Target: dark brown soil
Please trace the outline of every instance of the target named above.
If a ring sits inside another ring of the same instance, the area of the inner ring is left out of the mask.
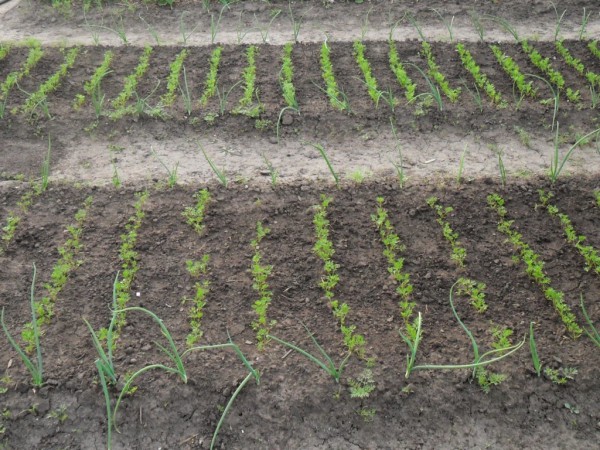
[[[202,325],[205,333],[201,343],[225,343],[228,331],[261,374],[260,384],[249,383],[236,400],[219,437],[219,448],[596,448],[600,436],[598,350],[587,337],[571,340],[538,287],[526,276],[523,265],[512,261],[513,250],[496,228],[497,217],[486,205],[486,195],[498,191],[506,199],[509,215],[524,238],[543,259],[554,287],[562,291],[581,324],[578,295],[583,294],[591,317],[600,322],[600,278],[584,269],[583,258],[565,240],[558,222],[536,207],[538,188],[553,189],[557,206],[570,216],[577,230],[597,249],[599,209],[593,203],[592,190],[599,187],[598,179],[561,181],[552,188],[542,181],[516,181],[504,190],[490,179],[456,186],[453,181],[431,179],[400,189],[391,181],[341,187],[307,184],[283,188],[210,186],[212,198],[205,220],[205,232],[198,236],[184,221],[180,213],[193,202],[194,186],[159,191],[152,188],[136,246],[139,256],[139,271],[134,282],[131,304],[142,305],[159,314],[182,348],[187,334],[189,303],[181,304],[182,297],[193,295],[193,281],[185,270],[185,261],[209,253],[211,285]],[[82,265],[73,273],[56,306],[56,315],[42,337],[46,385],[33,391],[21,362],[5,340],[0,338],[0,365],[10,379],[2,399],[3,448],[103,448],[106,443],[105,405],[94,365],[95,354],[83,317],[97,329],[108,324],[113,279],[119,268],[120,234],[133,211],[134,191],[52,185],[23,217],[15,238],[0,259],[0,300],[11,332],[16,334],[29,317],[28,304],[32,262],[38,265],[37,297],[42,295],[69,223],[87,195],[95,200],[83,236]],[[186,360],[189,382],[155,371],[138,378],[138,391],[123,401],[113,442],[115,448],[207,448],[222,408],[247,373],[231,351],[194,353]],[[468,363],[472,356],[470,344],[451,314],[448,292],[457,277],[466,276],[486,283],[487,312],[477,315],[464,298],[456,301],[459,314],[483,348],[490,348],[492,323],[513,329],[515,344],[527,335],[530,321],[534,321],[539,352],[545,367],[576,367],[575,379],[562,386],[534,375],[527,344],[515,355],[491,367],[509,378],[485,395],[466,371],[417,371],[404,379],[406,347],[396,333],[401,324],[393,282],[389,277],[378,234],[370,218],[377,196],[384,196],[392,223],[405,244],[406,269],[415,288],[413,297],[423,317],[424,337],[418,353],[418,363]],[[348,380],[361,372],[365,363],[353,358],[339,385],[309,361],[271,342],[263,353],[256,350],[252,305],[255,299],[250,270],[256,221],[262,221],[272,230],[261,246],[263,262],[274,267],[269,283],[274,295],[268,314],[277,321],[272,333],[309,349],[310,343],[299,322],[304,321],[336,361],[343,356],[342,336],[319,288],[323,265],[314,254],[313,208],[322,192],[334,197],[328,213],[340,278],[335,294],[352,308],[348,319],[367,340],[367,353],[375,358],[374,377],[377,389],[364,401],[349,397]],[[128,323],[116,348],[115,363],[119,375],[164,359],[151,341],[162,339],[156,326],[140,314],[128,313]],[[467,251],[466,269],[459,270],[450,259],[450,248],[425,201],[432,194],[455,209],[448,219]],[[3,214],[17,203],[16,188],[4,186],[0,192]],[[363,408],[376,408],[372,422],[366,422],[357,414]],[[55,415],[64,407],[62,423]]]
[[[580,296],[584,297],[589,315],[600,330],[600,277],[585,268],[583,257],[565,240],[560,223],[539,207],[538,188],[554,191],[554,201],[589,246],[600,249],[600,209],[592,195],[600,186],[597,166],[598,141],[575,153],[556,185],[528,175],[545,169],[553,143],[551,90],[534,76],[538,97],[521,100],[490,49],[493,40],[518,63],[523,73],[544,76],[502,27],[486,14],[505,19],[563,74],[567,86],[581,91],[581,104],[570,103],[562,92],[558,117],[561,156],[578,137],[600,126],[589,82],[564,63],[551,41],[557,14],[548,0],[449,1],[241,1],[225,9],[215,42],[223,47],[218,83],[220,95],[232,89],[222,111],[218,96],[199,106],[211,56],[210,25],[223,6],[217,1],[176,0],[173,9],[143,2],[109,3],[82,14],[79,0],[70,11],[53,9],[48,1],[24,0],[6,13],[0,9],[0,41],[24,40],[23,25],[45,44],[43,60],[10,93],[0,125],[0,236],[11,214],[21,218],[12,241],[0,241],[0,303],[9,331],[20,341],[21,328],[32,318],[29,306],[33,264],[37,265],[36,299],[43,297],[75,214],[89,195],[94,199],[82,236],[81,262],[60,293],[51,323],[43,327],[44,386],[35,390],[20,358],[0,332],[0,449],[100,449],[108,447],[106,407],[95,364],[97,356],[84,318],[97,330],[109,324],[114,280],[122,266],[118,251],[138,192],[148,189],[149,197],[135,246],[139,268],[132,285],[130,305],[148,307],[164,321],[180,350],[185,348],[195,281],[186,270],[186,261],[209,255],[209,288],[199,344],[237,343],[261,376],[259,385],[251,380],[238,395],[222,427],[216,449],[475,449],[488,448],[597,449],[600,441],[600,351],[585,334],[574,340],[497,227],[498,216],[485,204],[488,193],[501,193],[515,228],[544,262],[546,273],[583,326]],[[155,369],[136,379],[137,390],[122,401],[112,442],[113,449],[207,449],[225,406],[249,372],[231,349],[194,352],[184,358],[188,381]],[[448,292],[460,276],[486,283],[487,311],[478,314],[464,297],[454,297],[457,312],[484,352],[491,348],[493,326],[510,327],[513,345],[525,340],[522,349],[488,368],[508,378],[485,394],[469,370],[416,370],[405,378],[407,347],[397,332],[404,326],[379,234],[372,220],[378,195],[384,197],[391,222],[406,248],[402,253],[424,329],[416,364],[468,364],[474,359],[471,342],[452,314]],[[317,353],[301,324],[306,324],[336,363],[346,356],[342,333],[320,286],[324,265],[315,254],[314,208],[323,193],[333,197],[328,216],[340,281],[334,297],[350,306],[347,322],[366,338],[366,360],[352,355],[339,383],[306,358],[271,340],[263,351],[257,349],[251,246],[258,220],[271,229],[260,245],[262,263],[274,266],[270,277],[272,334]],[[184,64],[194,105],[189,115],[181,97],[158,118],[145,113],[110,120],[111,104],[136,66],[145,45],[155,44],[148,27],[160,38],[136,91],[153,108],[166,90],[170,64],[184,47],[190,52]],[[388,32],[400,20],[393,36],[398,53],[423,100],[430,86],[418,69],[427,69],[417,31],[407,22],[409,12],[421,26],[439,66],[452,88],[463,88],[457,103],[443,97],[443,109],[409,104],[388,63]],[[165,345],[158,326],[140,312],[130,312],[113,356],[119,382],[109,390],[113,404],[127,375],[153,362],[171,365],[156,344]],[[587,70],[600,74],[600,62],[586,46],[598,34],[597,5],[587,0],[556,1],[558,14],[566,9],[559,35]],[[493,105],[481,90],[481,105],[474,98],[474,81],[462,64],[438,14],[454,21],[455,41],[462,41],[507,103],[506,109]],[[40,106],[31,116],[19,110],[28,96],[57,71],[69,46],[81,44],[78,59],[56,91],[48,95],[49,118]],[[286,110],[279,79],[283,44],[293,37],[288,6],[304,24],[293,50],[294,80],[300,112]],[[233,113],[243,93],[242,78],[249,42],[258,43],[256,85],[264,111],[257,119]],[[103,81],[104,113],[97,121],[92,104],[75,111],[72,104],[109,49],[115,54],[111,71]],[[351,47],[367,19],[366,54],[379,87],[401,101],[393,110],[382,99],[377,107],[369,96]],[[458,268],[427,199],[433,195],[453,210],[447,218],[467,252],[465,268]],[[351,107],[346,113],[333,109],[324,91],[319,48],[327,38],[335,76]],[[324,182],[318,167],[326,167],[309,143],[323,143],[343,179],[355,169],[376,174],[361,184],[344,179],[339,189]],[[531,321],[544,369],[576,368],[576,376],[562,386],[534,373],[528,339]],[[51,142],[50,186],[24,212],[18,204],[36,177]],[[196,233],[181,215],[201,187],[211,192],[202,234]],[[27,60],[27,48],[16,44],[0,63],[0,83]],[[371,363],[375,388],[366,399],[351,398],[350,385]],[[168,167],[181,162],[180,185],[167,190],[151,152],[159,153]],[[202,143],[229,177],[230,187],[201,182],[214,177],[196,144]],[[390,174],[400,145],[408,182],[402,190]],[[503,155],[509,175],[507,188],[499,185],[496,153]],[[468,157],[461,185],[452,176],[459,162],[458,148]],[[577,40],[583,9],[592,13],[585,40]],[[269,157],[281,178],[271,187],[263,164]],[[484,20],[485,43],[478,42],[471,16]],[[122,23],[131,45],[123,45],[109,28]],[[126,188],[108,186],[112,170],[118,167]],[[90,46],[94,29],[104,45]],[[180,27],[186,25],[189,41],[183,46]],[[269,39],[256,31],[270,24]],[[390,120],[395,123],[399,138],[390,135]],[[569,177],[566,170],[592,175]]]

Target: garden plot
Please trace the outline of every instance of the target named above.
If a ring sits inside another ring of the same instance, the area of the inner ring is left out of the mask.
[[[535,447],[595,448],[599,438],[600,265],[598,231],[600,214],[598,94],[600,73],[597,9],[584,2],[528,6],[532,18],[525,22],[521,2],[481,5],[357,3],[193,3],[92,7],[83,14],[82,5],[56,4],[58,11],[38,2],[22,1],[8,12],[0,36],[0,304],[3,319],[0,343],[0,448],[417,448]],[[40,25],[27,40],[16,26],[18,18]],[[32,17],[32,5],[39,7],[41,19]]]
[[[466,152],[470,177],[497,173],[499,156],[510,173],[544,171],[555,146],[562,155],[575,148],[567,168],[585,173],[594,169],[583,162],[597,153],[596,113],[600,60],[594,53],[596,41],[561,41],[572,59],[564,58],[552,43],[535,42],[534,54],[553,61],[551,68],[539,69],[518,43],[434,43],[410,41],[305,44],[192,47],[44,47],[35,41],[9,46],[3,61],[2,138],[7,142],[8,157],[3,174],[9,177],[21,173],[32,176],[34,164],[52,141],[54,174],[69,180],[84,178],[96,183],[108,183],[117,169],[125,179],[137,179],[143,174],[156,178],[164,168],[154,153],[159,149],[166,165],[181,163],[180,178],[185,181],[210,178],[212,172],[200,148],[235,178],[249,179],[265,172],[265,157],[287,182],[326,175],[325,165],[315,165],[311,144],[318,143],[328,150],[342,174],[359,170],[386,175],[393,172],[399,156],[416,176],[458,167],[457,147]]]
[[[83,204],[89,207],[80,238],[79,262],[56,297],[50,319],[41,328],[40,343],[43,362],[43,388],[31,390],[28,372],[5,340],[2,357],[11,362],[3,380],[5,442],[12,447],[104,446],[107,441],[106,409],[94,361],[97,357],[85,319],[95,331],[110,326],[114,279],[119,274],[115,302],[121,302],[122,292],[130,294],[121,306],[142,306],[160,316],[180,352],[195,345],[235,343],[260,375],[260,385],[250,379],[235,400],[217,439],[230,448],[302,442],[321,447],[323,441],[362,447],[374,442],[433,445],[443,438],[464,446],[477,446],[484,442],[506,445],[517,436],[532,445],[551,445],[557,434],[534,432],[551,418],[563,441],[586,449],[597,438],[597,347],[583,329],[594,335],[581,306],[582,298],[589,318],[597,323],[600,282],[593,261],[565,242],[560,220],[548,220],[547,206],[555,206],[568,217],[579,236],[587,236],[588,255],[598,248],[594,183],[569,181],[551,185],[545,182],[517,182],[506,188],[490,180],[455,187],[451,181],[431,186],[415,184],[400,190],[393,180],[360,185],[276,188],[211,187],[197,196],[193,188],[132,189],[47,187],[23,218],[2,256],[10,270],[2,270],[4,321],[18,341],[24,324],[31,320],[29,298],[33,262],[37,266],[36,302],[45,296],[67,235],[63,231]],[[186,441],[181,447],[210,442],[224,407],[249,371],[231,348],[192,352],[183,357],[188,382],[160,370],[146,372],[133,381],[134,391],[122,398],[111,439],[115,447]],[[153,342],[165,340],[150,316],[131,310],[124,317],[112,355],[117,381],[108,391],[113,408],[127,377],[150,363],[173,367]],[[511,244],[497,228],[498,218],[485,196],[495,194],[504,199],[509,216],[546,276],[541,285],[519,244]],[[503,354],[503,350],[485,357],[487,351],[510,347],[505,358],[476,370],[435,370],[431,365],[473,365],[473,347],[453,314],[449,295],[456,280],[467,278],[478,282],[452,290],[455,312],[477,342],[482,362]],[[459,238],[466,257],[457,260],[427,201],[435,196],[444,207],[444,221]],[[543,289],[550,278],[578,329],[565,322]],[[303,348],[339,374],[334,377],[281,341]],[[388,427],[390,419],[416,428],[407,440]],[[419,337],[412,369],[406,378],[408,346],[397,330],[410,342]],[[541,366],[537,376],[529,344],[531,323]],[[484,293],[486,308],[473,307],[473,286]],[[331,367],[309,337],[304,324],[333,362]],[[3,200],[15,202],[11,190],[3,189]],[[82,426],[91,431],[80,434],[72,431]],[[540,200],[537,189],[544,189],[545,200]],[[451,438],[448,429],[463,430]],[[327,225],[327,238],[318,230]]]

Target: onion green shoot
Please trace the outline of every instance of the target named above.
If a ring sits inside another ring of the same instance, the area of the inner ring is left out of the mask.
[[[264,162],[267,167],[269,174],[272,186],[275,187],[277,183],[279,175],[279,173],[272,163],[266,156],[263,151],[263,153],[261,153],[261,158]]]
[[[330,160],[324,148],[321,144],[318,144],[308,143],[317,150],[318,150],[320,154],[325,161],[327,165],[329,170],[333,177],[337,186],[339,187],[339,177],[335,170],[334,169]]]
[[[292,28],[294,43],[298,43],[299,42],[298,38],[305,16],[309,12],[314,8],[312,7],[305,11],[303,15],[302,14],[298,20],[294,16],[292,8],[292,2],[289,2],[288,7],[289,14],[289,18],[292,24]]]
[[[449,38],[451,43],[454,41],[453,30],[454,19],[455,17],[453,15],[450,21],[446,20],[439,11],[433,8],[430,9],[434,12],[435,12],[442,21],[447,30],[449,34]]]
[[[244,81],[240,80],[235,83],[227,90],[224,87],[221,91],[217,85],[216,92],[218,97],[219,103],[219,112],[222,116],[225,113],[227,101],[229,96],[234,89]],[[207,120],[206,116],[204,120]]]
[[[167,166],[154,150],[153,150],[151,146],[151,154],[154,156],[167,172],[168,176],[167,182],[167,186],[172,189],[177,183],[177,172],[179,164],[178,161],[172,169]]]
[[[579,31],[578,37],[580,41],[584,39],[584,37],[590,17],[592,13],[592,11],[586,14],[586,7],[583,7],[582,23],[581,24]]]
[[[114,29],[108,26],[92,24],[88,24],[86,18],[86,24],[89,29],[93,28],[102,29],[110,32],[114,34],[121,40],[124,45],[130,45],[126,35],[125,27],[123,19],[123,15],[119,14],[119,23],[114,25]],[[97,42],[97,37],[95,39]]]
[[[442,97],[440,91],[438,87],[424,71],[416,65],[411,63],[405,63],[415,68],[425,79],[430,90],[428,93],[420,94],[414,97],[414,101],[415,100],[420,97],[424,96],[428,96],[435,101],[438,106],[439,111],[443,111],[443,106]]]
[[[506,187],[506,183],[507,179],[506,170],[503,159],[501,150],[497,153],[498,161],[498,166],[501,182],[502,188]]]
[[[268,44],[268,37],[270,29],[273,23],[277,17],[281,14],[282,10],[278,9],[272,9],[269,14],[271,18],[269,22],[264,26],[259,25],[255,27],[259,32],[263,44]],[[257,18],[255,13],[255,18],[260,25],[260,20],[259,22]]]
[[[0,316],[0,323],[5,334],[8,340],[11,345],[19,355],[32,377],[32,384],[36,387],[41,387],[43,384],[43,362],[39,338],[40,334],[39,329],[37,324],[38,322],[36,314],[35,296],[36,267],[34,263],[33,268],[33,278],[30,293],[30,306],[31,310],[34,344],[36,352],[36,358],[35,362],[32,361],[14,339],[6,326],[4,319],[4,307],[2,308]]]
[[[542,364],[540,360],[534,335],[534,322],[530,322],[529,343],[532,360],[533,367],[535,372],[538,377],[542,376],[541,375]]]
[[[515,28],[506,20],[500,17],[486,14],[482,16],[482,18],[493,21],[497,23],[506,31],[512,35],[516,42],[520,42],[519,36]]]
[[[394,136],[395,146],[398,153],[398,162],[390,160],[391,164],[393,165],[396,171],[398,179],[399,187],[402,189],[406,183],[407,177],[404,172],[402,148],[399,137],[397,133],[396,128],[392,117],[390,117],[390,122],[393,138]]]
[[[214,14],[211,13],[210,18],[210,24],[211,44],[214,44],[216,39],[216,35],[218,31],[222,16],[223,12],[225,8],[229,8],[229,4],[226,2],[220,10],[217,18],[215,21]],[[185,33],[183,33],[184,37],[184,44],[187,39],[185,37]],[[199,26],[199,22],[194,29],[190,34]]]
[[[583,294],[580,294],[580,306],[585,319],[587,324],[587,327],[584,326],[584,331],[588,336],[592,340],[596,346],[600,347],[600,334],[595,326],[588,313],[585,307],[584,302]]]
[[[160,318],[154,312],[142,307],[129,307],[116,311],[117,314],[121,314],[134,311],[141,312],[149,316],[157,323],[161,330],[161,334],[165,337],[168,343],[168,348],[156,342],[157,347],[168,357],[174,367],[168,366],[161,364],[151,364],[140,369],[128,377],[118,397],[113,413],[113,421],[116,429],[117,412],[123,397],[129,390],[130,386],[137,377],[150,370],[161,369],[169,373],[174,373],[178,375],[184,383],[187,383],[187,374],[182,359],[183,354],[179,352],[169,331]]]
[[[302,323],[302,324],[313,343],[317,348],[323,359],[323,360],[303,349],[289,342],[287,342],[274,336],[269,334],[268,338],[273,340],[303,355],[322,369],[334,379],[336,383],[338,383],[347,363],[351,353],[347,351],[341,362],[337,366],[319,343],[312,332],[308,329],[306,325]]]
[[[409,13],[409,14],[406,15],[407,20],[408,20],[418,33],[419,37],[422,41],[426,41],[425,37],[420,26],[413,15]]]
[[[485,30],[482,23],[481,22],[481,17],[473,10],[469,12],[469,16],[474,27],[479,37],[480,42],[485,42]]]
[[[228,332],[228,338],[229,342],[225,344],[207,345],[205,346],[193,347],[183,352],[181,356],[183,357],[188,353],[192,351],[201,351],[213,349],[232,348],[240,359],[249,372],[248,374],[233,393],[223,411],[213,434],[210,446],[211,450],[214,448],[218,435],[226,417],[232,406],[234,401],[245,386],[253,377],[258,385],[260,382],[260,376],[259,371],[255,370],[244,354],[242,353],[240,349],[231,339]]]
[[[188,82],[186,70],[185,65],[182,68],[182,75],[183,83],[179,82],[179,89],[183,100],[185,112],[186,112],[187,116],[190,116],[192,112],[193,106],[192,94],[191,93]]]
[[[413,366],[408,370],[407,368],[406,379],[412,371],[421,370],[448,370],[473,369],[472,378],[481,377],[483,368],[491,364],[504,359],[516,352],[524,345],[526,338],[516,345],[500,348],[495,348],[480,355],[479,347],[471,332],[461,320],[456,311],[453,300],[453,293],[456,283],[450,289],[449,299],[452,311],[455,318],[468,337],[471,342],[474,358],[472,363],[462,364],[453,364],[437,365],[425,364]],[[482,379],[477,379],[484,391],[492,384],[496,384],[499,382],[498,378],[489,375],[498,375],[488,373],[486,381],[481,385]],[[414,352],[416,355],[416,348]]]
[[[560,15],[558,14],[558,10],[555,5],[552,1],[550,2],[555,12],[556,18],[556,23],[554,35],[554,41],[557,41],[560,30],[560,26],[565,14],[566,14],[567,10],[563,10],[562,14]]]
[[[224,169],[220,169],[215,165],[199,142],[197,144],[209,165],[210,167],[217,177],[220,183],[227,189],[228,184],[228,180],[226,175]]]
[[[236,389],[232,395],[230,399],[224,409],[213,435],[210,446],[210,450],[213,450],[220,430],[224,422],[225,417],[231,408],[234,401],[241,391],[250,380],[254,377],[258,383],[258,379],[254,373],[250,372],[248,374]]]
[[[113,353],[114,343],[113,339],[114,335],[114,330],[117,318],[117,289],[119,278],[119,273],[118,271],[113,284],[112,303],[112,311],[111,320],[108,327],[105,332],[106,350],[105,351],[100,338],[91,325],[85,318],[83,319],[90,332],[93,344],[98,354],[98,358],[96,361],[96,365],[99,371],[109,378],[111,384],[115,385],[117,382],[117,376],[113,361]]]
[[[565,165],[570,158],[574,150],[579,147],[582,143],[587,142],[591,137],[600,133],[600,128],[597,129],[579,138],[569,149],[562,158],[559,155],[559,124],[557,121],[556,133],[554,143],[554,151],[552,155],[549,172],[549,177],[552,183],[555,183],[563,170]]]

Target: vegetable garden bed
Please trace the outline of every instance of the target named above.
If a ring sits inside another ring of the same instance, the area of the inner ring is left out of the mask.
[[[210,255],[206,277],[210,282],[201,320],[202,344],[227,342],[227,331],[261,374],[259,386],[251,381],[238,396],[218,438],[225,448],[327,446],[435,447],[442,440],[454,446],[510,446],[517,438],[526,446],[553,446],[559,436],[562,444],[592,449],[598,437],[598,349],[585,334],[574,340],[536,284],[513,259],[515,252],[496,227],[496,213],[487,206],[486,194],[500,192],[515,226],[545,264],[545,270],[582,327],[587,325],[578,302],[583,294],[589,316],[598,324],[600,280],[594,271],[585,271],[585,259],[565,241],[560,223],[549,219],[540,204],[537,188],[552,189],[554,202],[596,249],[599,210],[594,199],[595,181],[564,181],[551,186],[542,181],[514,183],[505,190],[491,179],[461,186],[414,184],[401,191],[393,180],[335,189],[330,186],[268,188],[210,187],[200,235],[181,213],[195,203],[193,187],[156,190],[150,187],[135,246],[138,271],[131,285],[131,304],[146,307],[163,319],[179,348],[185,348],[195,283],[185,263]],[[54,316],[41,336],[45,386],[32,390],[22,363],[3,340],[2,359],[9,366],[3,379],[4,441],[9,448],[103,447],[106,440],[106,412],[94,362],[96,355],[84,318],[96,329],[109,325],[113,280],[122,263],[119,257],[120,238],[136,199],[132,189],[83,188],[53,185],[37,199],[23,219],[2,257],[2,302],[9,331],[16,336],[28,317],[32,261],[37,264],[37,296],[42,295],[64,237],[64,229],[87,196],[93,197],[81,238],[80,266],[71,273],[56,303]],[[113,433],[114,448],[156,445],[183,448],[208,445],[223,407],[247,371],[232,351],[216,350],[190,354],[185,361],[189,382],[156,371],[136,379],[137,392],[123,399],[117,419],[121,434]],[[493,326],[511,329],[513,345],[528,336],[530,322],[534,322],[535,338],[543,369],[577,368],[577,374],[562,386],[535,374],[528,345],[489,368],[508,378],[485,394],[468,370],[415,370],[405,379],[407,348],[397,333],[402,324],[394,279],[390,277],[378,231],[370,216],[376,212],[378,195],[383,197],[388,216],[405,248],[400,252],[414,289],[410,296],[422,318],[422,340],[417,353],[417,364],[466,364],[472,361],[472,347],[450,311],[449,292],[454,281],[466,275],[485,284],[486,311],[476,312],[466,295],[453,299],[458,313],[484,350],[491,348]],[[364,358],[351,356],[339,384],[304,357],[271,340],[259,352],[253,324],[258,317],[252,307],[258,294],[252,289],[252,246],[257,220],[271,229],[259,243],[263,264],[273,265],[268,281],[272,296],[267,313],[271,334],[310,350],[311,344],[301,323],[307,326],[336,363],[348,352],[334,315],[321,289],[322,264],[312,250],[316,240],[312,223],[321,192],[331,196],[328,218],[339,278],[334,295],[349,306],[348,320],[365,339]],[[151,341],[161,339],[160,331],[146,316],[129,312],[113,355],[119,378],[152,362],[167,362]],[[455,209],[446,216],[467,252],[465,270],[449,258],[449,248],[426,201],[432,194]],[[366,359],[370,360],[374,390],[364,399],[352,399],[348,387],[365,369]],[[15,205],[14,189],[2,188],[2,205]]]
[[[542,25],[556,27],[553,41],[546,29],[539,40],[520,18],[524,6],[511,0],[473,10],[439,0],[407,6],[395,3],[303,5],[277,1],[267,6],[250,2],[226,6],[203,2],[206,18],[188,0],[126,13],[117,5],[89,9],[81,18],[60,1],[61,17],[47,24],[50,35],[66,28],[111,33],[114,40],[83,44],[76,34],[58,46],[41,25],[30,40],[9,40],[16,19],[27,16],[31,3],[11,9],[0,41],[0,449],[57,448],[342,448],[596,448],[600,439],[600,292],[599,47],[594,11],[578,0],[571,5],[583,18],[544,12],[538,1],[529,8]],[[346,37],[343,22],[318,21],[329,10],[355,24]]]

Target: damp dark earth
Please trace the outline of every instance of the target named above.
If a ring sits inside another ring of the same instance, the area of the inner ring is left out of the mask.
[[[446,1],[163,1],[131,2],[11,0],[0,5],[0,183],[0,449],[280,449],[415,449],[468,448],[596,449],[600,440],[600,152],[600,8],[592,2]]]

